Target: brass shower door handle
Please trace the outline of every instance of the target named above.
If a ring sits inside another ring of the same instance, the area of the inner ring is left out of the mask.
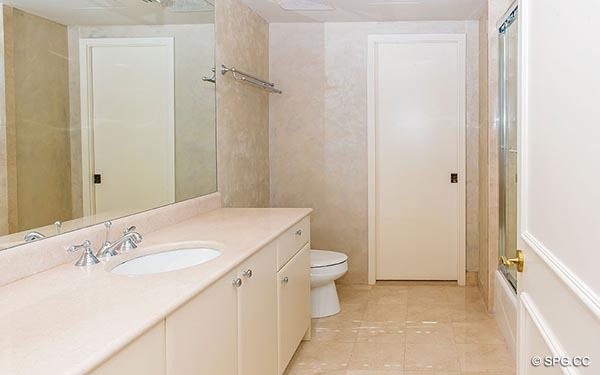
[[[524,255],[522,251],[517,249],[516,253],[516,257],[514,258],[510,258],[510,259],[505,256],[504,255],[500,257],[502,264],[507,267],[512,267],[510,266],[516,265],[518,273],[519,272],[523,272],[524,266]]]

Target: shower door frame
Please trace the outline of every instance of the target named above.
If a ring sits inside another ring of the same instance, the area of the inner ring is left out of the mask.
[[[506,254],[507,240],[507,230],[506,225],[507,215],[506,211],[507,197],[507,178],[508,160],[511,150],[508,149],[508,126],[507,121],[508,115],[506,99],[507,92],[505,83],[506,79],[507,63],[506,52],[507,46],[505,39],[507,34],[507,30],[518,20],[518,3],[516,2],[511,5],[498,24],[497,30],[499,39],[498,48],[499,55],[498,76],[498,103],[499,107],[498,130],[499,134],[498,151],[499,158],[498,169],[499,186],[498,193],[499,212],[498,253],[498,268],[506,280],[516,293],[517,287],[517,278],[510,273],[506,266],[504,266],[500,260],[500,256]],[[515,211],[517,222],[515,228],[517,232],[519,227],[518,218],[518,212],[516,207]],[[519,137],[519,130],[517,127],[517,137]],[[519,84],[515,80],[514,84]],[[519,118],[517,113],[516,120]]]

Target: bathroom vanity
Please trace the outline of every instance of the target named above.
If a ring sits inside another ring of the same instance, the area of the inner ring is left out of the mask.
[[[310,336],[310,209],[216,209],[145,235],[140,248],[88,268],[75,267],[71,262],[0,287],[0,299],[12,305],[0,307],[0,373],[37,374],[41,373],[64,374],[88,373],[99,374],[210,374],[221,375],[236,374],[263,375],[283,373],[300,342]],[[171,272],[132,276],[114,274],[111,270],[128,259],[154,253],[173,246],[185,247],[199,245],[216,249],[222,254],[203,264]]]
[[[282,374],[302,339],[310,337],[310,209],[225,209],[221,206],[269,206],[268,141],[262,136],[243,139],[236,135],[268,129],[268,115],[249,122],[244,106],[260,101],[260,113],[269,113],[264,94],[281,92],[267,83],[268,54],[255,53],[269,26],[241,3],[200,1],[190,10],[171,1],[128,1],[117,7],[80,0],[64,4],[18,0],[3,5],[4,67],[8,78],[0,87],[7,111],[3,146],[8,152],[0,188],[4,200],[0,209],[0,374],[73,374],[265,375]],[[221,83],[220,95],[231,117],[221,116],[220,139],[216,142],[217,95],[215,86],[217,75]],[[241,72],[228,65],[234,61],[247,67],[257,81],[240,80]],[[225,159],[217,174],[217,146],[222,155],[245,155],[231,162]],[[249,43],[238,44],[237,35],[249,34]],[[243,49],[248,49],[248,62],[237,59]],[[217,194],[217,176],[226,182]],[[174,270],[192,259],[198,264]],[[226,75],[219,74],[219,66],[227,64]],[[240,19],[232,24],[240,31],[229,30],[231,19]]]
[[[275,240],[259,250],[237,267],[165,319],[166,374],[282,374],[304,335],[310,331],[310,295],[309,222],[307,218],[286,231]],[[143,364],[145,355],[138,359]],[[105,366],[111,366],[110,360]]]

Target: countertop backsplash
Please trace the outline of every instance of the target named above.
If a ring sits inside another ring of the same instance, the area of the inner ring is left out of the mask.
[[[65,250],[72,245],[81,243],[86,240],[90,240],[95,250],[105,240],[106,228],[102,222],[101,223],[30,243],[0,251],[0,287],[15,281],[52,268],[68,262],[74,262],[82,255],[78,253],[69,253]],[[138,231],[143,235],[188,219],[194,216],[222,207],[221,196],[219,192],[153,209],[136,214],[112,220],[113,224],[110,231],[110,240],[116,239],[124,229],[132,225],[136,226]]]

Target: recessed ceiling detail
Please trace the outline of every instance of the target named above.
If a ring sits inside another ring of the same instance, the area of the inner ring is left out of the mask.
[[[420,0],[373,0],[368,2],[368,5],[373,6],[389,5],[387,6],[395,5],[415,5],[420,4]]]
[[[43,0],[2,0],[3,4],[21,9],[25,11],[69,26],[76,25],[149,25],[214,23],[212,0]]]
[[[277,0],[281,8],[287,11],[303,11],[332,10],[334,9],[327,1],[323,0]]]
[[[478,20],[487,0],[241,0],[267,21],[272,23],[287,22],[374,22],[397,21],[443,21]]]
[[[212,11],[214,7],[212,3],[206,0],[141,0],[142,2],[152,4],[156,4],[161,6],[167,8],[172,11],[186,12],[207,11]]]

